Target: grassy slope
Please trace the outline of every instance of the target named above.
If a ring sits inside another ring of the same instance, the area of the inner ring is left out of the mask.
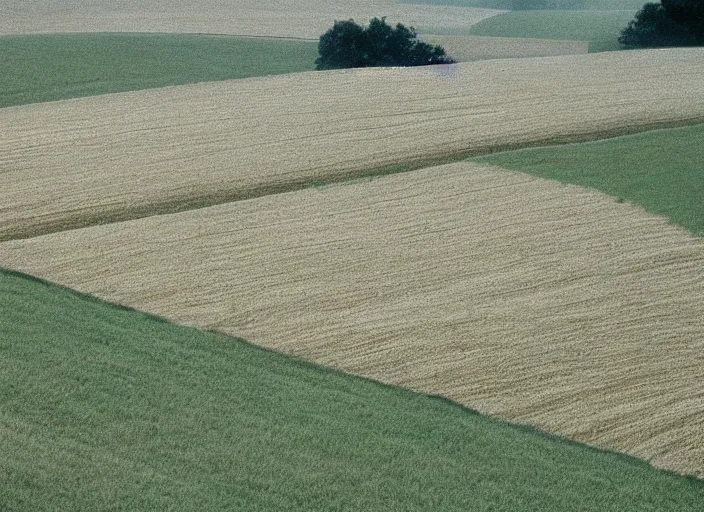
[[[474,35],[572,40],[590,41],[590,51],[597,51],[616,50],[621,48],[617,40],[621,31],[634,16],[636,10],[602,11],[516,11],[489,18],[472,27],[470,33]]]
[[[189,83],[312,70],[317,53],[317,43],[309,41],[228,37],[223,36],[154,34],[75,34],[71,35],[37,35],[0,37],[0,54],[3,60],[3,71],[0,75],[0,107]]]
[[[212,510],[220,508],[251,510],[681,510],[696,510],[704,498],[704,482],[656,471],[641,462],[612,453],[605,453],[491,420],[447,402],[332,372],[222,336],[173,325],[138,312],[122,309],[14,273],[0,272],[0,502],[0,510],[44,510],[167,509]]]
[[[681,225],[696,235],[704,236],[704,147],[704,124],[685,128],[655,131],[602,141],[555,147],[531,149],[505,153],[474,159],[548,178],[593,188],[643,206],[647,210],[667,217],[673,222]]]

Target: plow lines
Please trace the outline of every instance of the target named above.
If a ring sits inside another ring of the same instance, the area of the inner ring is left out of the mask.
[[[52,232],[182,210],[304,187],[316,181],[333,181],[390,168],[421,166],[477,153],[541,143],[587,139],[704,119],[703,49],[677,49],[470,63],[425,69],[375,69],[299,74],[152,90],[4,109],[0,122],[0,188],[4,195],[0,204],[0,240],[29,237]]]
[[[581,441],[635,455],[661,467],[702,476],[704,470],[703,393],[701,383],[704,319],[704,243],[657,217],[598,193],[473,163],[459,163],[425,170],[266,197],[171,215],[159,216],[0,244],[0,261],[4,265],[183,323],[222,331],[338,369],[430,393],[437,393],[491,414],[531,425]]]

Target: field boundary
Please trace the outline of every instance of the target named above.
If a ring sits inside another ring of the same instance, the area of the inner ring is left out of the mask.
[[[75,214],[60,221],[48,222],[38,226],[25,227],[0,235],[0,242],[32,238],[59,232],[140,219],[155,216],[172,214],[272,195],[335,184],[356,180],[406,172],[457,162],[470,158],[530,148],[556,146],[609,139],[656,130],[685,127],[704,123],[704,115],[673,121],[646,123],[609,129],[532,140],[527,142],[493,144],[456,151],[433,154],[388,165],[369,167],[362,167],[341,173],[332,174],[324,173],[273,185],[255,186],[250,188],[197,195],[188,197],[171,198],[167,200],[154,202],[147,207],[141,206],[113,212],[107,212],[101,216]]]
[[[365,382],[386,389],[409,395],[421,396],[435,402],[439,402],[462,411],[466,414],[483,418],[495,425],[511,428],[515,431],[537,436],[555,443],[585,449],[591,452],[612,455],[623,461],[643,467],[662,475],[667,475],[683,479],[694,485],[704,485],[704,477],[675,471],[670,469],[652,465],[649,461],[625,452],[575,440],[559,434],[547,431],[533,425],[508,420],[492,414],[483,413],[472,407],[438,393],[426,392],[352,373],[321,364],[297,355],[284,352],[279,349],[253,343],[243,338],[212,328],[205,329],[176,322],[168,318],[96,296],[59,283],[0,265],[0,279],[4,276],[27,281],[48,289],[55,293],[65,293],[77,299],[114,309],[125,313],[138,315],[142,318],[157,324],[167,324],[180,329],[193,330],[201,333],[214,335],[228,342],[243,345],[253,350],[283,358],[289,363],[297,367]]]

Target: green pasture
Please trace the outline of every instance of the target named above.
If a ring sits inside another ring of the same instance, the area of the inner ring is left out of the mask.
[[[514,11],[489,18],[478,23],[469,30],[471,35],[568,40],[590,41],[590,51],[604,51],[621,49],[618,39],[621,31],[635,15],[636,10],[598,11],[586,11],[550,10],[552,11]]]
[[[654,131],[600,141],[560,146],[514,151],[473,159],[547,178],[597,189],[626,201],[643,206],[648,211],[668,217],[671,221],[684,227],[695,235],[704,236],[704,124],[689,127]]]
[[[156,317],[112,305],[19,274],[0,271],[0,510],[17,511],[171,510],[324,511],[420,510],[527,511],[696,511],[704,501],[704,482],[656,470],[637,459],[593,449],[487,418],[452,403],[331,371],[221,335],[173,325]]]
[[[100,33],[96,34],[31,35],[0,37],[0,53],[3,63],[3,71],[0,75],[0,107],[191,83],[313,70],[317,51],[317,43],[312,41],[201,35]]]
[[[446,5],[480,8],[489,8],[505,10],[511,10],[524,3],[535,5],[546,5],[545,9],[556,10],[602,10],[606,11],[615,10],[638,10],[649,0],[542,0],[516,0],[403,0],[402,3],[423,4]]]

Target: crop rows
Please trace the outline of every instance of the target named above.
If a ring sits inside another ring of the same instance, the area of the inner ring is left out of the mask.
[[[704,50],[680,49],[479,62],[422,69],[377,69],[313,72],[161,89],[5,109],[0,121],[0,189],[11,191],[0,215],[0,240],[22,237],[203,206],[302,187],[316,181],[338,180],[404,164],[418,166],[465,155],[534,144],[585,139],[704,119]]]
[[[704,433],[701,429],[704,319],[704,243],[660,218],[596,192],[470,163],[459,163],[425,170],[266,197],[181,213],[82,229],[0,244],[0,260],[3,264],[109,300],[167,317],[179,323],[223,331],[256,343],[352,373],[446,397],[508,420],[531,424],[580,441],[633,454],[664,468],[703,475]]]

